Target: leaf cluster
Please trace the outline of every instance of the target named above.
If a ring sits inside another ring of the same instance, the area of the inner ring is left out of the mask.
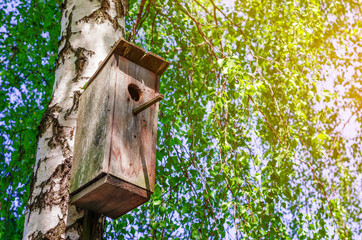
[[[1,144],[0,159],[0,239],[21,239],[24,225],[24,214],[29,192],[30,182],[34,167],[37,136],[37,128],[43,113],[51,96],[52,85],[54,78],[55,63],[57,48],[57,37],[60,32],[59,20],[60,16],[60,9],[56,2],[52,1],[1,1],[0,6],[0,91],[0,140]]]
[[[361,130],[361,105],[358,61],[360,20],[355,17],[350,21],[347,17],[360,15],[359,3],[354,1],[276,0],[238,0],[225,6],[225,1],[209,0],[128,0],[127,33],[133,32],[132,41],[172,62],[161,80],[161,92],[166,96],[160,105],[157,160],[156,187],[150,202],[117,220],[107,222],[106,237],[113,239],[206,239],[357,239],[361,234],[361,198],[360,194],[362,163],[360,154]],[[5,1],[0,4],[0,90],[0,140],[2,144],[0,155],[0,200],[0,238],[21,238],[24,220],[23,216],[35,160],[37,127],[51,95],[60,23],[60,8],[56,1]],[[328,77],[324,72],[325,67],[339,69],[338,80],[331,79],[335,86],[342,86],[344,91],[324,90],[323,84]],[[351,119],[355,120],[356,136],[352,139],[347,138],[342,131]],[[343,116],[349,109],[353,117],[346,120]],[[339,49],[345,47],[347,53],[341,56]]]
[[[332,61],[335,48],[331,39],[339,39],[341,29],[348,28],[345,18],[352,10],[358,12],[358,3],[350,1],[341,2],[329,1],[265,1],[261,0],[239,1],[228,7],[217,1],[163,1],[149,0],[144,2],[142,14],[138,13],[140,1],[130,1],[127,28],[137,29],[135,42],[169,60],[172,64],[161,79],[161,91],[167,96],[160,108],[158,153],[157,158],[157,188],[151,202],[109,225],[107,235],[112,238],[127,239],[135,238],[180,239],[228,238],[245,239],[308,239],[355,238],[361,234],[359,226],[361,211],[357,180],[361,173],[361,159],[355,148],[352,157],[345,152],[352,151],[351,143],[335,129],[340,127],[343,111],[330,105],[339,98],[334,92],[321,88],[326,76],[321,72],[327,61]],[[331,16],[335,17],[336,21],[330,21]],[[137,16],[141,16],[141,21],[137,21]]]

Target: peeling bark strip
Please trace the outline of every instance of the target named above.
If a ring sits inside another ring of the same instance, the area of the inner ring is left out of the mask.
[[[39,127],[37,155],[31,186],[29,199],[25,218],[24,239],[79,239],[82,233],[84,221],[88,221],[83,218],[83,210],[69,204],[69,187],[70,171],[73,157],[74,131],[75,131],[79,97],[82,93],[81,88],[96,70],[99,64],[106,56],[114,43],[124,35],[124,17],[126,13],[126,0],[78,0],[76,1],[65,1],[62,5],[61,37],[59,42],[59,46],[55,80],[52,99],[43,117]],[[101,237],[103,225],[101,216],[97,231]]]

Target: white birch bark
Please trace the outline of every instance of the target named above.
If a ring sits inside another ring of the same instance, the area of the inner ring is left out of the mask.
[[[69,204],[69,186],[70,172],[73,155],[73,148],[76,124],[78,101],[82,88],[108,53],[113,45],[119,38],[124,36],[124,18],[126,11],[126,0],[64,0],[61,24],[61,38],[59,44],[59,56],[57,64],[52,99],[39,127],[38,145],[29,201],[27,207],[23,239],[79,239],[82,230],[83,216],[83,211]]]

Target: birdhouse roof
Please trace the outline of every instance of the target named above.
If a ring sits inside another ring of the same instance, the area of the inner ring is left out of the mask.
[[[148,70],[153,72],[160,76],[166,70],[170,63],[159,56],[151,52],[147,52],[142,48],[132,43],[128,42],[122,37],[118,42],[116,42],[107,56],[101,64],[93,75],[89,80],[86,87],[90,86],[89,85],[102,69],[106,63],[113,53],[116,53],[125,58]]]

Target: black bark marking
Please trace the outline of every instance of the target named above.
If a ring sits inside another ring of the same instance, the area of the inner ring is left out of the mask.
[[[33,232],[29,237],[29,239],[34,240],[51,240],[60,239],[64,239],[64,237],[61,237],[62,234],[66,228],[65,225],[65,221],[62,219],[61,219],[56,226],[50,229],[45,233],[43,233],[40,231]]]
[[[50,115],[49,118],[51,119],[52,125],[52,130],[53,134],[48,143],[49,148],[52,149],[57,148],[55,147],[60,146],[62,150],[62,155],[65,157],[69,156],[71,154],[71,150],[68,143],[66,136],[66,133],[64,132],[64,128],[59,122],[58,118],[54,117],[54,115]]]
[[[112,0],[114,1],[116,6],[117,18],[122,18],[126,16],[127,12],[127,0]]]
[[[61,38],[59,41],[59,47],[64,40],[65,42],[64,47],[61,49],[58,55],[58,59],[57,61],[56,68],[58,68],[61,59],[63,64],[65,60],[64,56],[66,52],[74,52],[74,50],[70,43],[70,38],[72,34],[71,25],[72,25],[73,9],[72,9],[69,15],[68,22],[68,24],[66,28],[66,34],[61,36]]]
[[[64,116],[65,121],[69,115],[74,111],[77,111],[78,109],[79,101],[80,95],[81,97],[81,92],[79,91],[75,91],[73,95],[73,103],[70,109],[67,110]]]
[[[124,27],[122,27],[116,19],[121,18],[125,16],[127,11],[126,4],[126,0],[112,0],[115,2],[116,6],[116,10],[117,14],[116,18],[112,18],[107,11],[110,9],[110,4],[109,0],[101,0],[101,4],[100,8],[99,8],[90,14],[78,20],[76,23],[77,24],[81,22],[85,22],[87,23],[91,20],[96,21],[94,22],[102,23],[106,20],[108,20],[112,25],[114,29],[121,29],[123,33],[125,32]]]
[[[67,0],[64,0],[63,3],[60,4],[60,8],[62,11],[65,10],[65,9],[67,5]],[[65,17],[67,17],[67,13],[65,13]]]
[[[38,172],[41,162],[47,161],[49,159],[46,157],[43,159],[39,159],[39,162],[38,160],[36,171],[33,171],[33,173],[30,184],[30,193],[33,193],[35,185],[35,184],[37,181],[38,176]],[[29,199],[30,201],[29,200],[26,208],[29,209],[31,208],[30,203],[32,201],[32,197],[30,194]],[[30,213],[29,211],[29,216],[30,216],[31,211]],[[31,218],[28,218],[28,219],[29,220]]]
[[[110,20],[112,20],[111,16],[106,12],[110,9],[110,4],[109,0],[101,0],[101,7],[94,11],[90,14],[78,20],[76,23],[77,24],[81,22],[85,22],[88,23],[90,19],[91,20],[99,21],[99,23],[103,23],[105,19]]]
[[[72,80],[73,82],[77,82],[80,78],[88,64],[88,59],[86,56],[87,53],[89,56],[93,56],[95,53],[94,51],[88,50],[84,48],[77,48],[74,53],[76,58],[75,65],[75,69],[76,75]]]
[[[51,210],[53,206],[57,205],[60,207],[63,218],[59,218],[58,224],[54,227],[50,229],[45,233],[40,232],[42,231],[33,232],[28,238],[33,240],[44,239],[65,239],[60,236],[66,231],[65,219],[68,209],[69,195],[68,191],[69,187],[70,174],[72,158],[71,158],[66,158],[64,162],[58,165],[54,171],[48,179],[40,184],[41,191],[28,206],[29,216],[28,220],[30,220],[31,213],[38,209],[40,214],[42,210],[46,207],[50,207]],[[54,188],[59,185],[59,190],[55,191]],[[46,190],[43,189],[48,186],[51,186]]]
[[[41,183],[39,186],[41,189],[41,191],[28,206],[29,214],[29,218],[30,220],[30,215],[35,209],[39,209],[39,214],[47,206],[51,208],[55,205],[60,205],[61,210],[64,216],[66,214],[69,195],[68,191],[69,185],[71,164],[72,158],[66,158],[63,163],[59,164],[49,178]],[[59,190],[54,191],[54,187],[59,184]],[[49,189],[44,190],[45,186],[49,186]]]
[[[37,138],[42,137],[43,135],[50,126],[52,122],[51,119],[53,118],[53,114],[54,112],[58,112],[60,108],[55,104],[54,106],[50,107],[48,107],[46,111],[42,117],[42,118],[38,127],[38,134]]]
[[[124,18],[127,14],[127,0],[113,0],[111,1],[115,2],[116,7],[117,19],[119,19]],[[124,27],[119,24],[117,20],[115,20],[116,22],[116,24],[113,23],[113,26],[118,28],[115,29],[120,29],[122,32],[122,36],[126,36],[126,31]]]

